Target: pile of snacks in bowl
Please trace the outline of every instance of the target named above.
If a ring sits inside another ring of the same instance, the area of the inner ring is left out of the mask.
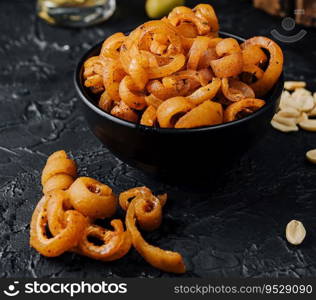
[[[282,50],[275,42],[265,37],[253,37],[240,44],[235,38],[219,38],[219,26],[217,17],[212,7],[207,4],[200,4],[192,9],[182,6],[174,8],[168,16],[160,20],[150,21],[139,26],[127,36],[120,32],[114,34],[105,40],[98,56],[89,57],[85,62],[83,75],[84,84],[93,93],[98,95],[98,106],[103,110],[119,118],[143,125],[164,128],[191,128],[207,126],[234,121],[250,114],[264,106],[265,102],[262,98],[270,91],[282,73],[283,63]]]

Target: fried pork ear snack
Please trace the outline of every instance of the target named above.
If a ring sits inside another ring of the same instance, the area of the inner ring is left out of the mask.
[[[241,100],[245,98],[254,98],[255,94],[251,87],[249,86],[245,83],[241,81],[234,79],[223,78],[221,88],[222,86],[222,91],[225,97],[229,100],[233,102],[236,102]]]
[[[207,100],[198,106],[194,108],[179,119],[175,125],[175,128],[191,128],[205,126],[220,124],[223,122],[223,113],[222,104]]]
[[[47,215],[49,230],[53,236],[57,235],[62,231],[65,226],[65,214],[67,210],[68,209],[72,209],[71,205],[69,205],[69,196],[67,192],[68,191],[64,191],[56,189],[54,190],[49,192],[46,196],[48,198],[47,209]]]
[[[73,207],[84,215],[91,218],[107,218],[112,216],[116,212],[117,206],[117,201],[116,197],[112,191],[110,187],[94,179],[87,177],[80,177],[69,187],[69,194],[70,202]]]
[[[224,118],[225,122],[230,122],[239,119],[243,117],[243,115],[248,115],[262,107],[265,103],[265,101],[260,99],[248,98],[246,98],[234,103],[230,104],[226,109],[224,112]]]
[[[270,56],[269,60],[269,64],[262,77],[257,81],[251,85],[252,88],[255,92],[256,96],[263,96],[271,89],[278,79],[282,72],[283,66],[283,54],[281,48],[275,42],[268,38],[264,37],[253,37],[242,44],[242,48],[246,49],[250,46],[257,46],[261,48],[265,49],[269,52]]]
[[[242,50],[243,60],[243,64],[247,66],[248,65],[254,65],[261,66],[267,61],[267,57],[266,55],[260,47],[255,45],[250,45],[248,46],[243,48]]]
[[[111,221],[111,224],[115,231],[108,230],[101,227],[97,225],[91,225],[87,227],[83,234],[83,236],[79,243],[77,248],[74,251],[80,254],[97,260],[106,261],[111,261],[116,260],[122,257],[128,253],[132,244],[130,233],[128,231],[124,231],[123,225],[121,220],[116,219]],[[101,241],[101,245],[96,245],[88,240],[92,237],[97,239]]]
[[[34,211],[31,222],[30,237],[30,245],[43,255],[49,257],[53,257],[58,256],[71,249],[76,246],[79,242],[82,236],[87,225],[87,219],[83,215],[76,211],[72,210],[66,211],[64,215],[65,227],[56,235],[50,238],[47,233],[48,220],[47,211],[47,207],[49,199],[48,197],[44,196],[39,202]]]
[[[155,107],[153,106],[148,106],[144,112],[141,119],[140,124],[143,125],[150,126],[154,126],[155,123],[157,119],[157,111]]]
[[[44,168],[42,174],[41,183],[42,181],[43,190],[44,194],[54,189],[59,189],[64,190],[68,189],[73,182],[75,177],[77,177],[77,167],[74,161],[69,158],[64,150],[60,150],[50,155]]]
[[[120,101],[119,104],[115,105],[111,111],[111,114],[121,119],[125,119],[124,120],[136,123],[138,120],[138,116],[135,111],[134,111],[127,105],[122,101]]]
[[[214,98],[220,88],[221,84],[221,82],[219,78],[213,78],[212,82],[207,85],[200,88],[195,91],[195,92],[185,98],[190,102],[190,103],[194,105],[198,105],[207,100],[210,100]]]
[[[143,238],[137,228],[135,222],[137,220],[141,227],[150,230],[157,228],[160,224],[161,220],[161,209],[162,205],[160,201],[165,201],[164,196],[161,200],[154,196],[148,188],[142,187],[129,190],[121,194],[119,202],[121,206],[125,211],[127,208],[126,219],[126,226],[131,235],[133,245],[136,249],[144,258],[148,263],[157,268],[167,272],[180,273],[185,273],[185,267],[182,256],[179,253],[162,249],[148,244]]]
[[[84,85],[85,83],[85,86],[90,88],[92,92],[96,94],[103,91],[104,89],[102,74],[102,64],[99,58],[99,56],[94,56],[92,57],[91,57],[85,61],[84,66],[84,70],[83,77],[85,80]]]
[[[211,66],[214,73],[216,77],[222,78],[229,77],[233,77],[238,75],[242,72],[243,64],[243,58],[242,53],[240,47],[238,43],[235,39],[231,38],[227,38],[219,42],[216,46],[216,54],[221,58],[211,61]]]
[[[122,33],[117,33],[104,40],[99,56],[90,57],[85,63],[83,76],[85,84],[94,93],[100,93],[99,107],[105,111],[119,118],[147,126],[166,128],[174,128],[179,118],[186,114],[191,118],[185,124],[179,123],[180,128],[192,128],[206,126],[216,121],[207,118],[192,120],[199,117],[201,109],[194,110],[191,115],[187,113],[206,102],[212,100],[221,104],[223,110],[229,104],[248,98],[259,98],[268,93],[277,81],[282,71],[283,63],[282,51],[276,43],[265,37],[253,37],[240,45],[236,39],[218,37],[219,26],[217,17],[212,6],[208,4],[200,4],[192,9],[182,6],[174,8],[167,17],[142,24],[126,36]],[[207,116],[215,115],[218,110],[208,102],[200,107],[216,110],[202,115]],[[192,107],[185,105],[185,99]],[[223,118],[222,123],[227,119]]]
[[[192,105],[183,97],[175,97],[167,100],[162,103],[158,108],[157,113],[157,117],[160,127],[165,128],[173,128],[178,119],[192,108]]]

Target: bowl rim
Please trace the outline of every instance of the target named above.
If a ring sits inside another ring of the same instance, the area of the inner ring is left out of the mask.
[[[100,116],[120,125],[135,129],[146,131],[150,131],[168,134],[173,134],[177,133],[182,134],[202,132],[212,130],[217,130],[241,124],[255,118],[270,109],[278,99],[282,93],[284,80],[283,77],[283,70],[270,95],[269,97],[270,101],[266,101],[266,103],[263,107],[251,114],[238,120],[220,124],[201,127],[177,129],[173,128],[160,128],[143,125],[124,120],[114,116],[100,109],[88,95],[87,89],[82,85],[82,71],[85,60],[90,57],[92,52],[101,47],[103,40],[90,47],[81,57],[76,65],[74,76],[74,82],[75,88],[81,99],[87,106]],[[246,39],[224,31],[219,31],[219,34],[226,37],[231,37],[243,43]]]

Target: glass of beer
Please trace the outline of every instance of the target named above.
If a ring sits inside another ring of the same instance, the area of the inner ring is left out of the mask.
[[[37,10],[38,16],[46,21],[51,24],[64,26],[75,27],[83,27],[96,24],[104,21],[111,17],[115,10],[116,6],[116,0],[37,0]]]

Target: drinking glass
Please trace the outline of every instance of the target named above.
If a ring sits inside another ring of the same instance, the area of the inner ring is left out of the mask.
[[[83,27],[96,24],[104,21],[111,17],[115,10],[116,6],[116,0],[37,0],[37,10],[38,16],[46,21],[51,24],[64,26],[77,27]]]

